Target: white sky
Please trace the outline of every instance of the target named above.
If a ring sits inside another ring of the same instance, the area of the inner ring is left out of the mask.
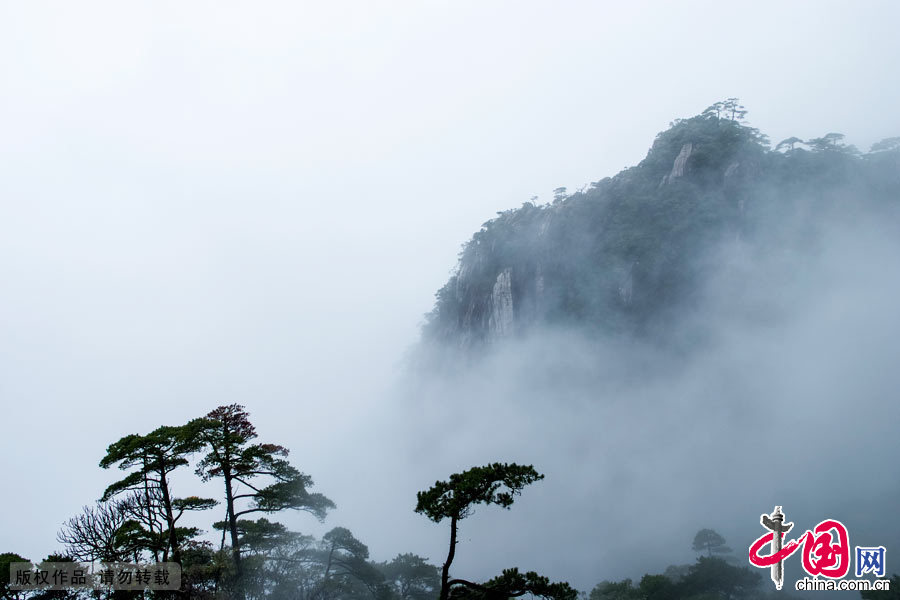
[[[366,535],[370,519],[360,488],[379,465],[378,449],[355,447],[353,438],[379,403],[464,241],[493,214],[563,185],[573,189],[637,163],[671,119],[691,116],[717,100],[738,95],[750,111],[748,120],[776,141],[792,135],[807,138],[838,130],[862,149],[884,137],[900,135],[899,37],[900,5],[895,2],[226,2],[29,2],[0,2],[0,401],[2,405],[0,549],[38,558],[58,549],[54,538],[61,522],[98,497],[114,475],[96,467],[108,444],[129,433],[180,423],[231,401],[247,404],[263,439],[290,446],[298,463],[341,508],[329,525],[346,524],[383,560],[401,551],[430,552]],[[404,489],[412,524],[428,522],[410,513],[414,498]]]

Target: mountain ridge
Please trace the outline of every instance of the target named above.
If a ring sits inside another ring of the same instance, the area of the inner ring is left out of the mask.
[[[484,223],[461,250],[456,271],[437,293],[434,309],[427,316],[422,333],[423,341],[466,349],[526,333],[538,325],[571,325],[593,335],[658,335],[681,308],[690,304],[710,265],[717,262],[715,246],[725,239],[741,239],[763,251],[789,244],[806,244],[817,239],[819,226],[837,211],[844,219],[855,213],[889,210],[893,219],[900,197],[900,139],[888,138],[865,154],[844,143],[842,134],[832,133],[805,142],[791,137],[771,149],[767,137],[743,121],[746,113],[734,98],[714,104],[698,116],[674,121],[669,129],[657,135],[645,158],[635,166],[591,184],[590,188],[570,195],[558,194],[554,202],[540,206],[529,201]]]

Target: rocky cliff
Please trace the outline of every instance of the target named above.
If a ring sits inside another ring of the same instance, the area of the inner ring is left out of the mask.
[[[658,135],[646,157],[639,165],[592,184],[589,189],[540,206],[531,203],[503,212],[482,227],[463,248],[457,270],[441,290],[423,332],[426,340],[467,347],[525,333],[537,324],[563,324],[598,334],[621,332],[638,335],[662,330],[690,300],[716,257],[715,249],[723,240],[741,238],[772,246],[809,235],[815,229],[816,217],[850,202],[862,207],[895,207],[900,201],[900,150],[896,144],[878,152],[861,154],[853,148],[823,137],[787,151],[769,149],[767,138],[738,119],[726,119],[708,111],[700,116],[675,122],[670,129]],[[792,218],[800,211],[806,219]]]

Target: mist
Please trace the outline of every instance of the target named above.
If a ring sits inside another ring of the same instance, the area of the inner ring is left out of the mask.
[[[406,403],[388,411],[378,428],[404,440],[396,455],[408,457],[397,481],[407,481],[410,491],[472,465],[498,460],[534,464],[547,478],[526,491],[510,512],[486,507],[460,525],[464,539],[453,568],[486,578],[511,565],[523,565],[588,590],[600,580],[639,579],[643,574],[662,572],[668,565],[693,563],[691,544],[695,532],[707,526],[721,532],[739,557],[762,532],[757,519],[776,504],[785,506],[801,532],[830,516],[845,522],[853,544],[894,546],[900,533],[890,511],[898,486],[896,457],[900,442],[890,432],[899,412],[894,397],[900,377],[892,367],[900,350],[893,297],[900,291],[900,275],[892,267],[900,257],[896,223],[864,217],[849,218],[825,219],[817,241],[772,246],[770,234],[756,240],[729,240],[709,249],[703,259],[715,264],[701,294],[702,301],[674,317],[666,342],[630,339],[587,339],[575,331],[541,328],[495,347],[475,363],[409,377],[401,388]],[[443,557],[446,529],[436,526],[429,557]]]
[[[895,3],[792,3],[643,5],[403,3],[387,8],[357,2],[311,5],[54,3],[0,3],[0,361],[0,402],[3,419],[0,549],[37,559],[62,549],[54,539],[61,525],[121,475],[97,467],[109,444],[126,435],[185,422],[231,402],[246,405],[263,441],[285,445],[294,464],[338,505],[323,524],[296,512],[276,516],[293,530],[316,535],[342,524],[368,545],[375,561],[412,551],[438,564],[446,557],[448,529],[414,513],[415,493],[460,470],[498,460],[533,464],[547,478],[525,490],[510,511],[487,506],[465,521],[454,570],[478,580],[515,564],[588,591],[601,579],[633,578],[696,559],[690,540],[704,526],[720,531],[738,556],[761,532],[757,518],[779,503],[801,531],[830,516],[847,523],[853,544],[895,547],[900,535],[889,505],[898,488],[895,435],[898,343],[896,214],[820,214],[815,242],[779,238],[799,225],[767,222],[774,235],[721,239],[703,252],[704,278],[691,303],[672,313],[660,337],[594,337],[572,329],[540,327],[496,343],[470,359],[422,367],[420,331],[436,293],[455,269],[459,249],[486,220],[533,197],[547,202],[558,185],[574,190],[640,162],[659,130],[725,96],[739,95],[753,123],[774,140],[840,131],[861,148],[900,132],[900,90],[895,81],[898,9]],[[175,479],[179,494],[220,492],[186,473]]]

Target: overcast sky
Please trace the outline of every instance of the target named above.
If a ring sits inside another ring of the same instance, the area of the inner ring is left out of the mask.
[[[749,110],[748,120],[773,139],[817,137],[836,130],[864,150],[883,137],[900,135],[898,61],[900,6],[897,2],[228,2],[30,2],[0,2],[0,401],[2,405],[0,549],[37,559],[59,549],[54,537],[62,522],[96,499],[116,475],[97,468],[107,445],[124,435],[184,422],[232,401],[246,404],[264,441],[280,442],[340,507],[325,527],[346,523],[382,561],[403,550],[439,558],[443,534],[412,513],[415,486],[381,502],[402,505],[403,528],[420,525],[439,541],[423,548],[388,538],[366,507],[367,482],[394,457],[356,439],[378,440],[365,420],[391,400],[388,392],[436,292],[454,266],[459,248],[485,220],[536,195],[546,202],[557,185],[575,189],[637,163],[671,119],[695,115],[717,100],[738,95]],[[300,516],[287,518],[293,526],[321,531]],[[422,481],[423,487],[448,474],[440,471]]]

